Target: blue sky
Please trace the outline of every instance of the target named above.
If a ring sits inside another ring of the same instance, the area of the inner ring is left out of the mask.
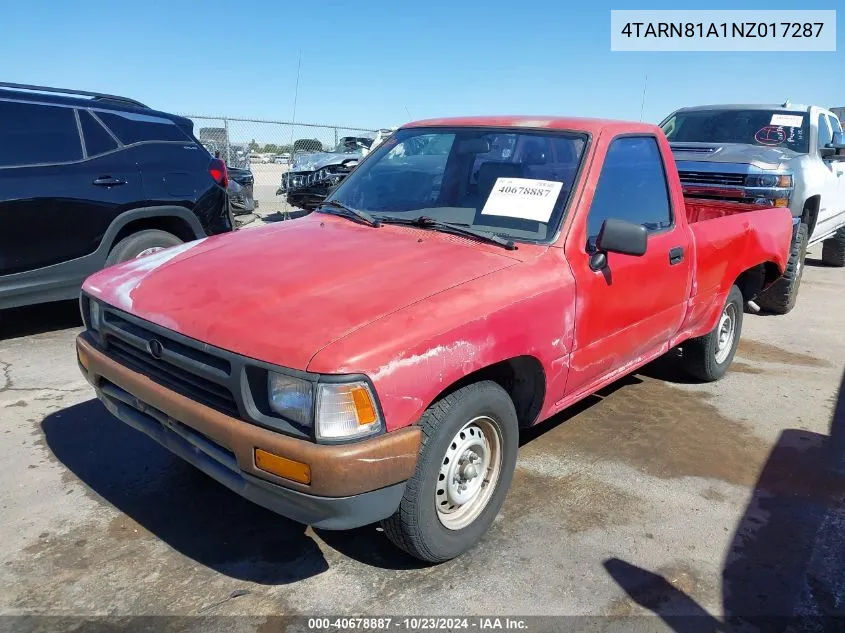
[[[643,119],[656,123],[677,106],[720,102],[810,102],[828,106],[845,106],[845,10],[839,12],[837,53],[627,53],[610,51],[610,9],[680,8],[673,2],[639,2],[489,1],[432,0],[416,3],[358,0],[309,2],[263,1],[144,2],[25,0],[4,3],[0,44],[4,80],[106,91],[133,97],[170,112],[291,120],[299,52],[302,59],[296,121],[382,127],[427,117],[468,114],[564,114],[639,119],[644,76],[649,75]],[[689,3],[682,8],[836,9],[842,3],[829,0],[807,3],[768,1],[736,3]]]

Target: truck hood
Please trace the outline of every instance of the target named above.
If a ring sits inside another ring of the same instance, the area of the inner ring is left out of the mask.
[[[370,227],[337,217],[315,213],[300,219],[205,239],[174,247],[98,272],[86,281],[82,290],[108,304],[169,329],[211,345],[271,363],[303,370],[318,351],[349,333],[395,311],[447,289],[517,263],[508,251],[449,235],[394,226]]]
[[[670,144],[676,161],[729,163],[748,164],[763,170],[776,170],[784,166],[784,164],[801,155],[791,150],[784,148],[732,143],[706,143],[684,142],[671,142]]]

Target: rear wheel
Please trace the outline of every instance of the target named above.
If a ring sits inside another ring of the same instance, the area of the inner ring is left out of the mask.
[[[782,276],[758,296],[755,301],[762,309],[779,314],[785,314],[792,310],[796,302],[803,272],[809,234],[807,225],[801,222],[796,228],[790,248],[790,253],[786,269]]]
[[[715,328],[707,335],[693,339],[684,343],[682,357],[685,368],[693,376],[704,381],[711,382],[722,378],[733,360],[740,337],[742,325],[744,300],[742,294],[737,286],[732,286],[727,299]]]
[[[838,267],[845,267],[845,226],[838,229],[834,235],[823,242],[822,257],[823,263],[829,266]]]
[[[106,261],[106,266],[110,266],[136,258],[145,256],[166,248],[183,243],[181,239],[170,233],[154,229],[148,229],[132,234],[119,241],[112,249]]]
[[[405,494],[396,513],[381,523],[386,535],[396,545],[413,556],[428,562],[441,562],[458,556],[476,544],[485,534],[501,507],[513,476],[519,438],[517,418],[513,403],[508,394],[496,383],[484,381],[463,388],[441,399],[425,412],[420,422],[423,438],[415,475],[407,482]]]

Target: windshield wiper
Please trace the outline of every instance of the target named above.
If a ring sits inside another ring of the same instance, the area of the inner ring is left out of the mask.
[[[498,245],[508,250],[516,250],[516,246],[513,241],[504,238],[496,234],[486,232],[473,229],[465,225],[440,221],[430,217],[425,216],[421,216],[412,219],[393,217],[395,216],[383,216],[378,219],[385,224],[394,224],[411,226],[475,238]]]
[[[380,220],[375,218],[366,212],[354,209],[337,200],[332,199],[322,202],[321,207],[326,207],[333,210],[331,211],[326,210],[325,212],[361,221],[373,227],[377,227],[381,226]]]

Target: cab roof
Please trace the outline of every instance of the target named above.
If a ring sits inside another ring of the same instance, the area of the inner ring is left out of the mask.
[[[524,115],[516,116],[498,115],[496,116],[482,116],[439,118],[416,121],[403,125],[401,129],[424,127],[459,127],[516,128],[558,130],[563,130],[586,133],[595,135],[604,130],[614,133],[661,133],[660,129],[654,124],[606,119],[550,116],[530,116]]]

